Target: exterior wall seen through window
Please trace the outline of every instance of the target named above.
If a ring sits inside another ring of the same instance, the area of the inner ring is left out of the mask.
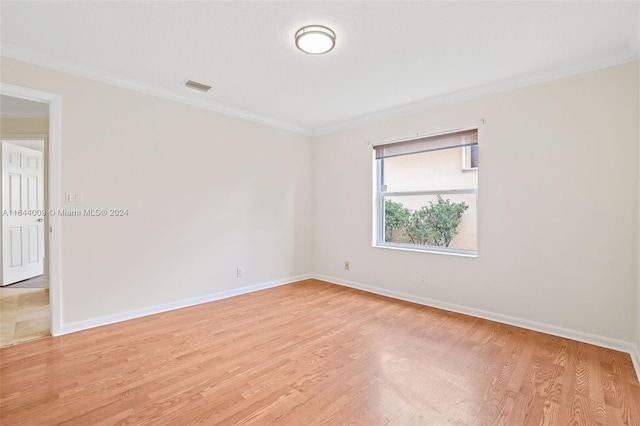
[[[473,145],[391,157],[376,160],[378,169],[379,182],[378,203],[379,216],[378,246],[406,246],[425,250],[477,254],[477,230],[478,146]],[[470,165],[472,149],[474,166]],[[437,216],[437,220],[425,218]],[[431,228],[437,228],[433,233]]]

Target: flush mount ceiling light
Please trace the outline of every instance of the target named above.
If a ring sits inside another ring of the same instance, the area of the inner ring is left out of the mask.
[[[317,55],[326,53],[332,50],[335,46],[336,35],[332,30],[326,27],[318,25],[309,25],[298,30],[295,35],[295,43],[297,48],[305,53]]]

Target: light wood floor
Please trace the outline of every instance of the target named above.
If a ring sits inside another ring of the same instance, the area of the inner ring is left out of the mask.
[[[1,424],[64,424],[85,425],[116,424],[221,424],[260,424],[465,425],[577,424],[640,425],[640,387],[628,354],[484,320],[378,296],[317,281],[311,280],[55,338],[47,338],[1,349]]]
[[[0,347],[35,339],[50,335],[50,321],[49,290],[41,288],[24,288],[0,287]]]

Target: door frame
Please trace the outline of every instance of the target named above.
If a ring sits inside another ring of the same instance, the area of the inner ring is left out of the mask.
[[[49,104],[49,121],[48,148],[47,168],[48,186],[48,201],[47,210],[61,210],[61,96],[56,94],[0,82],[0,94],[22,99]],[[49,237],[48,246],[44,247],[48,258],[49,293],[51,316],[50,326],[52,337],[61,335],[62,316],[61,279],[61,221],[59,216],[48,215]]]

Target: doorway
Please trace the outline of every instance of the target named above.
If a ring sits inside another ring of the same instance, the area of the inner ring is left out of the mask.
[[[58,95],[12,85],[0,82],[0,115],[2,119],[2,191],[1,204],[2,222],[0,243],[0,302],[2,333],[0,340],[0,347],[47,335],[61,335],[60,268],[60,219],[47,213],[60,208],[60,99]]]
[[[45,224],[46,210],[45,196],[46,192],[46,146],[48,131],[48,104],[0,95],[0,117],[2,126],[0,162],[0,259],[1,274],[0,279],[0,346],[6,346],[50,335],[50,309],[46,262]]]
[[[2,257],[2,274],[0,285],[5,286],[16,285],[21,282],[38,277],[42,278],[36,282],[45,282],[45,223],[46,211],[45,194],[46,188],[44,164],[46,137],[40,138],[19,139],[2,137],[2,148],[0,172],[2,208],[0,236]],[[2,96],[0,100],[0,115],[6,127],[7,121],[14,120],[4,115],[7,107],[2,102],[10,97]],[[20,119],[28,125],[37,126],[42,120],[48,125],[48,115],[42,119]]]

